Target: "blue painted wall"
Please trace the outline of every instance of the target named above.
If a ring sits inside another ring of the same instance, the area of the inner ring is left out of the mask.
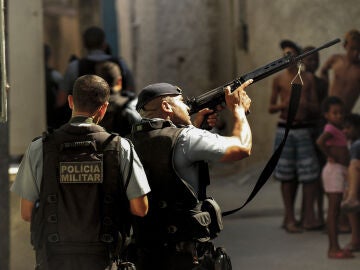
[[[106,39],[111,49],[112,54],[116,56],[119,55],[118,48],[118,28],[116,14],[115,4],[116,0],[103,0],[101,3],[101,12],[103,27],[106,35]]]

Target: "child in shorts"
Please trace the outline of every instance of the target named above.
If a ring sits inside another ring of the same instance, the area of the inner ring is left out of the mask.
[[[351,239],[349,243],[344,248],[354,252],[360,252],[360,114],[349,114],[345,119],[344,127],[344,131],[348,139],[351,143],[350,152],[350,164],[348,170],[348,177],[349,187],[345,199],[342,203],[341,207],[343,211],[348,212],[348,215],[351,227]]]
[[[327,162],[322,171],[322,179],[325,192],[328,198],[327,227],[329,242],[328,257],[335,259],[346,259],[354,257],[352,253],[348,250],[341,249],[338,240],[338,224],[339,220],[341,203],[345,189],[345,184],[347,176],[347,168],[349,164],[349,153],[346,136],[342,129],[344,118],[344,105],[340,98],[333,96],[328,96],[323,103],[323,115],[327,122],[322,133],[317,140],[317,144],[327,158]]]

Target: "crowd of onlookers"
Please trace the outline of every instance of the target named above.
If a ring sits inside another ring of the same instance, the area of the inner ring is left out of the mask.
[[[353,252],[360,251],[360,204],[359,199],[360,163],[360,114],[352,112],[360,93],[360,32],[356,30],[351,30],[346,33],[343,43],[345,54],[333,54],[322,66],[317,77],[316,72],[319,67],[319,52],[314,53],[305,58],[302,64],[293,65],[280,73],[274,78],[273,83],[269,109],[269,113],[279,113],[279,119],[275,139],[275,146],[279,145],[284,134],[285,130],[291,92],[291,85],[295,83],[302,84],[301,96],[298,110],[280,159],[275,169],[274,177],[281,182],[281,187],[284,209],[283,228],[290,233],[300,233],[307,230],[326,230],[329,237],[328,257],[336,259],[354,258]],[[296,56],[315,49],[311,46],[303,48],[291,40],[283,40],[280,44],[284,54],[290,54]],[[303,188],[302,208],[300,219],[296,218],[294,206],[299,183]],[[344,248],[340,247],[337,236],[339,232],[351,232],[351,240]],[[328,197],[327,212],[325,215],[323,199],[324,194]]]

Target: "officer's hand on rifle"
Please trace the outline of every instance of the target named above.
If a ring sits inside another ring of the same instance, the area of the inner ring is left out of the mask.
[[[200,110],[195,116],[193,121],[193,125],[198,128],[201,128],[202,125],[204,120],[206,120],[207,126],[209,126],[211,128],[215,127],[217,122],[218,117],[217,112],[222,110],[224,108],[220,105],[219,104],[216,108],[216,110],[214,110],[207,108]]]
[[[251,79],[249,79],[235,90],[232,93],[230,86],[225,87],[225,96],[226,104],[229,110],[233,112],[239,108],[243,109],[245,111],[243,112],[248,112],[250,108],[251,100],[246,93],[244,89],[254,81]]]

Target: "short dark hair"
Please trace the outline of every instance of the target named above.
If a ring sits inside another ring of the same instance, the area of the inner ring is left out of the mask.
[[[79,110],[90,113],[94,113],[98,108],[109,100],[110,90],[109,86],[105,80],[98,76],[94,75],[85,75],[80,77],[75,81],[73,89],[73,101],[76,109]]]
[[[95,74],[99,76],[105,80],[109,85],[111,88],[115,86],[117,84],[118,80],[118,79],[122,77],[120,67],[115,63],[110,61],[106,61],[104,62],[100,62],[96,64],[95,69]]]
[[[300,46],[294,42],[290,40],[283,40],[280,42],[280,46],[283,50],[284,49],[287,47],[294,49],[296,51],[297,55],[300,55],[302,52],[302,50]]]
[[[322,103],[322,112],[324,113],[329,112],[331,106],[334,105],[339,105],[343,106],[344,104],[342,100],[338,97],[336,96],[327,96]]]
[[[349,42],[350,41],[360,42],[360,32],[358,30],[354,29],[353,29],[349,31],[345,34],[344,41],[344,46],[346,46]]]
[[[101,49],[105,42],[105,33],[101,28],[96,26],[93,26],[86,29],[83,35],[83,40],[85,48],[89,50],[96,49]]]

